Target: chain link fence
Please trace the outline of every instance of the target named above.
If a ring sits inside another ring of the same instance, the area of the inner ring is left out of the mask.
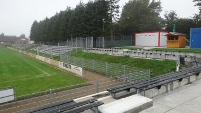
[[[61,61],[65,63],[75,65],[83,68],[89,70],[106,75],[108,75],[112,77],[116,77],[120,79],[124,79],[128,81],[136,81],[150,78],[150,70],[148,70],[132,67],[124,65],[113,63],[104,62],[95,60],[80,58],[79,58],[72,56],[68,55],[68,53],[61,55],[60,60]]]
[[[134,44],[134,37],[132,36],[113,36],[112,38],[110,37],[86,37],[82,38],[84,37],[79,37],[68,39],[65,41],[58,42],[54,42],[48,43],[48,45],[61,46],[75,47],[90,48],[108,48],[112,47],[129,46],[133,46]]]
[[[134,44],[134,37],[132,36],[113,36],[112,38],[110,37],[105,37],[104,39],[104,43],[106,44],[104,44],[106,48],[114,47],[129,46],[133,46]]]
[[[0,113],[10,113],[14,112],[16,113],[20,113],[25,110],[30,110],[40,106],[46,105],[61,101],[69,99],[75,99],[93,94],[104,91],[109,88],[124,84],[125,83],[115,78],[107,78],[109,79],[104,79],[96,81],[88,82],[84,84],[80,84],[78,85],[61,88],[56,89],[52,89],[42,92],[36,93],[34,94],[21,96],[13,102],[2,104],[0,104]],[[96,95],[100,98],[102,97],[100,95]],[[105,94],[108,95],[109,95],[109,93]],[[102,95],[103,97],[106,95]],[[31,97],[33,98],[30,98]]]

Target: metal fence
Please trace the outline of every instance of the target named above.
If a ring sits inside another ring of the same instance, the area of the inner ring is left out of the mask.
[[[61,46],[76,47],[91,48],[93,48],[93,42],[94,38],[92,37],[83,37],[85,38],[81,37],[77,37],[75,38],[67,39],[66,41],[62,41],[55,43],[57,42],[49,43],[48,44],[48,45]]]
[[[68,46],[54,46],[46,45],[42,45],[40,46],[39,46],[35,48],[31,49],[37,52],[35,53],[38,55],[39,55],[49,58],[53,58],[53,56],[59,56],[61,53],[70,51],[74,48],[72,48]]]
[[[40,106],[50,104],[56,102],[57,102],[68,99],[75,99],[92,94],[93,94],[104,91],[108,88],[109,88],[124,84],[124,83],[114,78],[107,78],[109,79],[104,79],[96,81],[88,82],[84,84],[81,84],[67,87],[55,89],[51,89],[46,91],[33,94],[29,95],[25,95],[23,96],[17,97],[16,101],[0,105],[0,113],[6,113],[17,112],[15,113],[21,112],[25,110],[34,108]],[[20,100],[20,101],[17,100],[21,99]],[[109,93],[108,94],[109,96]],[[33,98],[30,98],[31,97]]]
[[[105,39],[104,43],[106,44],[104,44],[106,48],[114,47],[129,46],[134,46],[134,37],[132,36],[114,36],[113,38],[109,37],[105,37],[104,41]]]
[[[62,54],[60,58],[60,61],[65,62],[65,63],[74,65],[79,66],[85,69],[86,69],[103,74],[108,75],[112,77],[116,77],[122,79],[124,79],[130,81],[136,81],[150,78],[150,70],[148,70],[132,67],[124,65],[113,63],[104,62],[100,61],[87,59],[74,57],[67,54]]]
[[[113,38],[109,37],[95,37],[97,38],[92,37],[88,37],[82,38],[84,37],[79,37],[68,39],[65,41],[60,42],[56,43],[48,43],[48,45],[52,45],[65,46],[74,47],[91,48],[95,47],[100,48],[107,48],[112,47],[129,46],[133,46],[134,44],[134,37],[132,36],[114,36]]]

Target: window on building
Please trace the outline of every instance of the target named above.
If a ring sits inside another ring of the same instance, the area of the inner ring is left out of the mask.
[[[178,40],[178,36],[170,36],[169,35],[168,40]]]

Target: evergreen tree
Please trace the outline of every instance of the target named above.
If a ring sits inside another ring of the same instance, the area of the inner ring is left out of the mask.
[[[156,2],[153,0],[151,3],[150,0],[131,0],[133,1],[129,1],[123,8],[121,16],[119,23],[119,25],[121,29],[121,33],[126,35],[131,34],[135,33],[133,32],[137,32],[152,31],[159,30],[163,27],[161,26],[162,20],[159,15],[161,11],[161,4],[160,2]]]
[[[35,20],[32,25],[30,33],[30,39],[36,42],[37,44],[38,40],[38,27],[39,23]]]
[[[193,3],[194,1],[196,6],[201,6],[201,0],[193,0]]]
[[[90,1],[86,4],[81,3],[77,5],[75,9],[72,9],[69,7],[64,11],[57,13],[53,16],[50,18],[46,18],[43,20],[39,22],[35,21],[32,26],[31,31],[31,35],[30,33],[31,40],[33,40],[37,43],[42,43],[46,44],[51,42],[56,43],[60,41],[66,41],[67,39],[78,37],[85,37],[90,36],[94,37],[95,40],[97,36],[102,36],[104,32],[105,33],[109,33],[103,31],[108,31],[110,23],[110,16],[109,11],[111,10],[110,7],[109,2],[105,0],[99,0],[94,2]]]
[[[177,24],[175,23],[178,18],[176,12],[174,11],[169,11],[171,12],[166,12],[164,16],[165,18],[165,30],[171,32],[173,31],[173,28],[174,24]]]

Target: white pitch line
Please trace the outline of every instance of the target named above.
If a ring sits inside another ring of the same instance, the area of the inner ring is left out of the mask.
[[[46,74],[48,75],[46,76],[50,76],[52,75],[48,73],[39,68],[31,63],[25,60],[20,58],[22,60],[26,62],[39,70]]]

